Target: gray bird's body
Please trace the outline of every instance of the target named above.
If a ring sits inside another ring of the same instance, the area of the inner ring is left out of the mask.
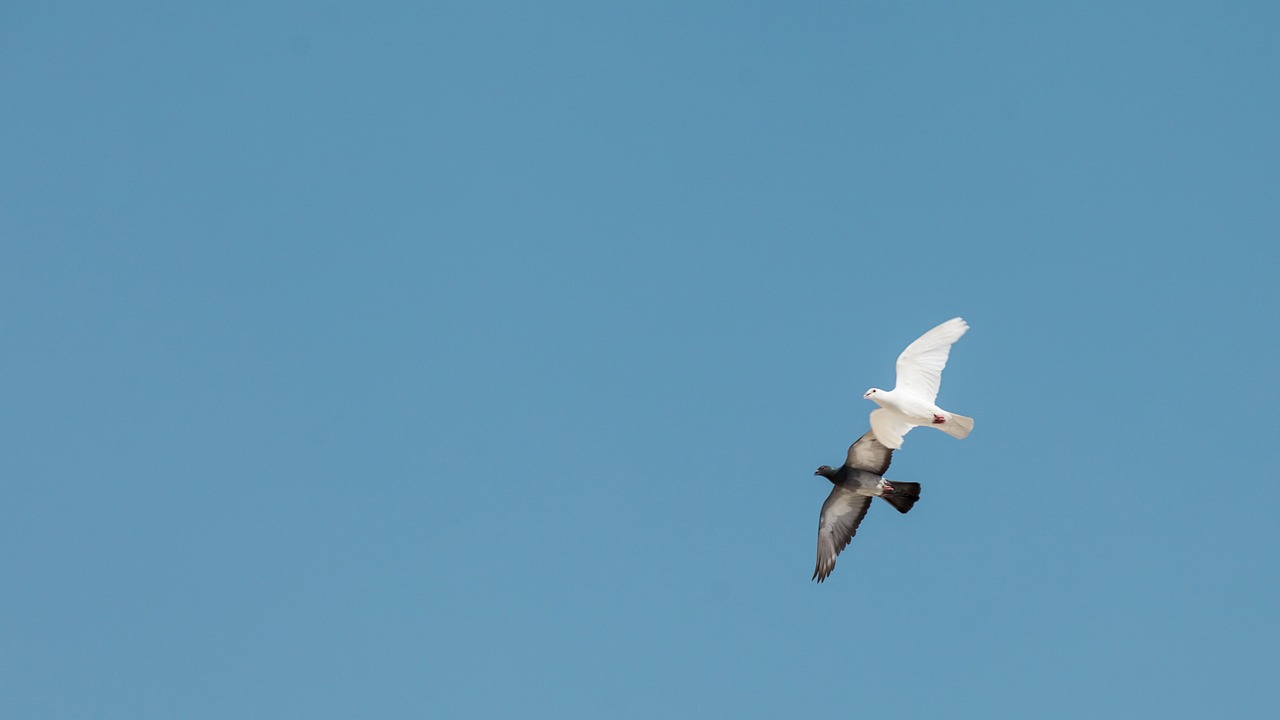
[[[814,473],[827,478],[834,486],[823,506],[820,515],[816,566],[812,579],[822,583],[833,571],[837,556],[850,542],[867,512],[874,497],[880,497],[902,513],[908,512],[920,497],[920,484],[887,480],[882,476],[889,466],[893,451],[878,440],[872,431],[868,431],[850,446],[846,461],[840,468],[822,466]]]

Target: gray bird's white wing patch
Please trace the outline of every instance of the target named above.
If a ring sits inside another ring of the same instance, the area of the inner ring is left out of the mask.
[[[909,345],[899,356],[896,363],[896,384],[895,391],[905,389],[931,403],[936,402],[941,374],[946,365],[951,347],[970,328],[963,319],[957,317],[940,324],[927,332]]]
[[[889,467],[893,451],[877,439],[873,429],[864,434],[850,446],[845,465],[852,468],[866,471],[882,476]]]
[[[837,555],[849,544],[866,514],[872,500],[870,496],[860,495],[841,486],[835,486],[821,509],[818,538],[816,567],[812,579],[822,582],[829,576],[835,567]]]

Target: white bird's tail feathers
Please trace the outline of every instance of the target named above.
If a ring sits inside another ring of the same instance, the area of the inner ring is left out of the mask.
[[[974,421],[971,417],[950,413],[947,422],[934,426],[957,439],[964,439],[969,435],[974,425]]]

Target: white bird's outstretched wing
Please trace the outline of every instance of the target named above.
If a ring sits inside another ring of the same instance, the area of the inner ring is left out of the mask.
[[[879,408],[870,412],[869,421],[875,437],[882,445],[891,450],[902,448],[903,436],[915,426],[906,416],[893,410],[885,408]]]
[[[957,317],[936,326],[911,343],[899,356],[896,363],[896,392],[904,390],[931,403],[936,402],[942,369],[946,366],[951,346],[970,328],[962,318]],[[877,432],[877,436],[883,440],[884,436]]]

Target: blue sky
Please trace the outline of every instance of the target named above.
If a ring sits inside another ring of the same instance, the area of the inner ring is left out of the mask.
[[[1274,409],[1279,405],[1280,132],[1280,8],[1265,2],[451,3],[9,3],[0,12],[0,423],[0,716],[28,718],[667,717],[1270,717],[1280,697]],[[963,443],[927,429],[911,434],[888,476],[924,483],[923,501],[906,517],[876,505],[825,585],[811,584],[818,511],[830,485],[812,475],[866,429],[866,387],[892,385],[893,358],[922,331],[958,314],[972,323],[944,375],[940,404],[977,420]]]

